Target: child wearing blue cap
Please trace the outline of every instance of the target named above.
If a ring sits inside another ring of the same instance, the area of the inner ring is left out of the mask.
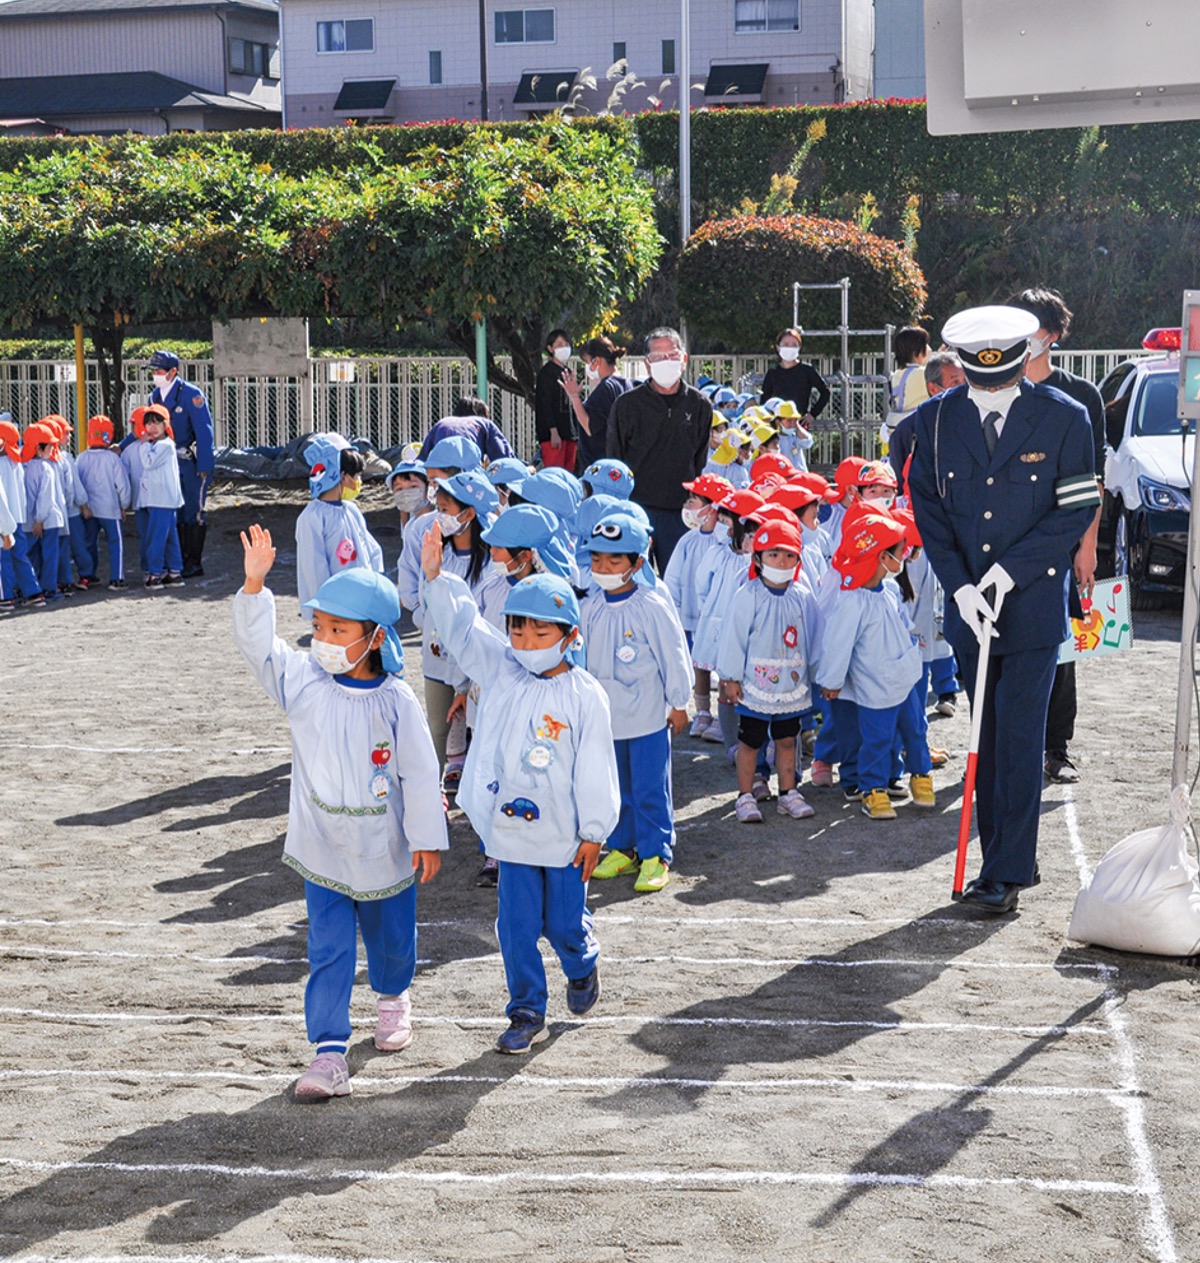
[[[304,457],[310,468],[309,486],[310,502],[298,516],[295,529],[297,578],[297,589],[303,616],[311,618],[307,604],[327,578],[348,568],[363,567],[382,573],[384,568],[382,548],[371,534],[361,510],[353,501],[359,493],[365,460],[341,435],[318,436],[305,450]]]
[[[428,605],[451,651],[482,688],[476,726],[458,798],[489,854],[499,860],[497,931],[511,997],[506,1011],[511,1025],[496,1041],[500,1053],[523,1053],[546,1037],[547,980],[537,941],[546,934],[568,978],[567,1007],[575,1016],[589,1012],[599,998],[598,947],[586,901],[587,883],[599,859],[602,843],[617,825],[620,804],[608,700],[601,685],[587,672],[574,667],[566,655],[578,635],[579,604],[569,583],[547,573],[528,577],[514,585],[504,606],[509,630],[505,637],[482,618],[467,586],[460,577],[443,572],[441,530],[435,525],[425,539],[422,555]]]
[[[692,693],[693,675],[688,644],[670,598],[651,585],[646,559],[651,535],[643,525],[628,515],[617,513],[602,518],[593,529],[590,544],[592,576],[600,590],[583,601],[581,615],[588,671],[599,680],[609,698],[622,806],[616,829],[608,838],[608,851],[594,872],[597,879],[614,878],[636,870],[635,891],[659,891],[668,883],[675,839],[671,769],[671,735],[680,733],[687,724],[686,706]]]
[[[625,462],[611,458],[605,458],[594,462],[585,469],[580,478],[586,498],[598,493],[604,493],[621,500],[630,500],[635,483],[633,472]]]
[[[428,481],[425,464],[418,459],[402,460],[390,471],[385,480],[385,485],[392,497],[394,507],[400,515],[402,531],[413,516],[430,510],[427,491]]]
[[[255,524],[243,535],[245,583],[234,599],[234,639],[258,682],[287,715],[292,737],[293,759],[284,863],[304,877],[310,970],[305,996],[306,1026],[317,1055],[294,1088],[296,1101],[316,1101],[351,1093],[346,1053],[351,1032],[350,1001],[356,969],[356,939],[361,930],[370,985],[377,994],[376,1049],[396,1052],[412,1042],[410,988],[416,966],[416,869],[423,884],[435,876],[448,843],[432,741],[413,691],[398,677],[403,668],[402,648],[394,626],[401,613],[396,588],[386,577],[364,568],[344,570],[328,579],[308,603],[315,621],[311,654],[297,652],[276,635],[274,598],[264,583],[276,557],[270,534]]]
[[[497,489],[501,508],[507,508],[510,502],[510,488],[518,489],[525,478],[529,477],[532,471],[522,461],[515,457],[505,457],[489,462],[486,468],[487,477]]]

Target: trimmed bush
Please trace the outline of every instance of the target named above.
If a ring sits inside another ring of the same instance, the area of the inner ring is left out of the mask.
[[[744,216],[707,222],[691,236],[680,256],[677,268],[678,303],[682,314],[699,337],[743,352],[772,346],[778,330],[792,322],[792,283],[827,283],[850,277],[850,324],[861,329],[908,323],[922,311],[926,296],[924,277],[913,259],[901,246],[844,222],[796,215],[768,217]],[[840,321],[840,295],[835,291],[814,291],[801,294],[801,322],[812,328],[833,328]]]

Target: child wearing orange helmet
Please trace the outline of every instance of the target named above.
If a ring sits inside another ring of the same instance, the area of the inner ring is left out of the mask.
[[[39,576],[27,557],[32,539],[23,528],[27,517],[25,471],[22,462],[22,445],[21,436],[8,411],[0,414],[0,491],[13,521],[12,544],[0,551],[0,613],[11,612],[19,603],[26,606],[44,606]]]
[[[127,470],[118,451],[112,447],[114,428],[112,420],[103,414],[88,419],[88,447],[76,460],[76,475],[86,494],[90,514],[84,523],[85,539],[88,560],[87,573],[80,577],[78,585],[86,590],[96,585],[99,560],[98,545],[100,534],[104,534],[107,544],[111,590],[123,590],[127,587],[124,571],[122,520],[131,503],[132,492]]]
[[[60,537],[67,524],[67,510],[62,484],[52,467],[57,456],[58,428],[38,423],[28,426],[23,436],[22,459],[25,466],[26,494],[26,515],[23,529],[33,538],[28,560],[37,572],[42,595],[45,600],[59,600],[63,596],[58,590],[59,560],[58,556]]]

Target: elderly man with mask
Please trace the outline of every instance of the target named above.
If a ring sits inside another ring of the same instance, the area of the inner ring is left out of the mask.
[[[607,455],[628,464],[636,480],[632,498],[646,510],[652,527],[654,559],[660,574],[664,572],[671,555],[686,529],[680,514],[687,495],[682,484],[696,479],[706,463],[713,408],[710,400],[682,379],[688,358],[678,331],[659,327],[646,338],[646,357],[650,378],[614,401],[607,428]]]
[[[1038,883],[1037,848],[1047,710],[1059,649],[1067,634],[1067,586],[1072,576],[1070,552],[1090,525],[1098,501],[1091,428],[1084,408],[1057,390],[1027,381],[1024,369],[1038,317],[1012,307],[986,306],[958,313],[943,328],[943,340],[958,352],[967,383],[928,400],[916,412],[916,442],[909,483],[916,521],[932,566],[948,595],[944,628],[972,695],[981,643],[993,636],[985,694],[971,697],[971,705],[984,707],[977,770],[977,817],[983,860],[979,875],[963,892],[963,902],[997,915],[1016,909],[1020,890]]]

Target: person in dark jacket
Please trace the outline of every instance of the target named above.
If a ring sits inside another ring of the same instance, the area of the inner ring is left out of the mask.
[[[574,474],[577,454],[577,435],[570,401],[561,383],[570,371],[568,366],[572,350],[570,339],[564,329],[554,329],[547,336],[545,347],[548,358],[536,376],[534,405],[536,437],[540,447],[542,462],[545,467],[562,467]]]
[[[624,461],[632,471],[636,482],[632,498],[644,508],[651,521],[654,560],[660,574],[664,572],[671,554],[687,529],[680,514],[687,495],[682,483],[694,480],[702,471],[707,460],[713,409],[709,399],[682,379],[688,358],[678,331],[661,327],[648,334],[646,359],[651,377],[615,400],[607,424],[607,456]]]
[[[763,379],[759,403],[775,398],[793,401],[803,414],[800,423],[805,429],[809,429],[829,401],[830,391],[820,374],[813,365],[799,360],[802,343],[802,329],[792,327],[781,331],[776,340],[779,363],[768,371]]]
[[[581,467],[585,468],[605,457],[607,449],[607,422],[614,402],[620,395],[633,388],[633,383],[615,371],[617,362],[626,352],[625,347],[616,347],[609,338],[601,336],[590,339],[581,350],[589,389],[586,397],[572,375],[566,372],[562,379],[562,387],[569,399],[574,416],[579,425],[579,450]]]

